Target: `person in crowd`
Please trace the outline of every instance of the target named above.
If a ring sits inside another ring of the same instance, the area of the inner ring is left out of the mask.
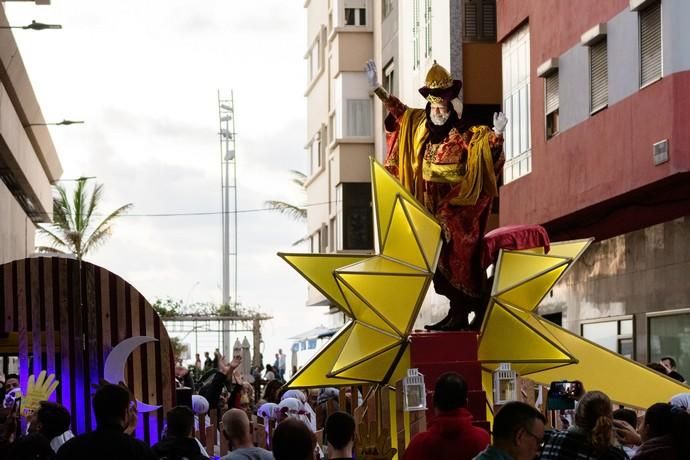
[[[518,401],[514,401],[506,404],[498,410],[494,419],[493,430],[494,443],[476,456],[473,460],[533,460],[538,453],[544,437],[546,417],[531,405]]]
[[[30,418],[27,435],[20,438],[14,443],[8,453],[6,458],[10,460],[52,460],[62,444],[74,437],[70,430],[70,413],[62,406],[53,402],[41,401],[38,409]]]
[[[583,460],[624,460],[628,458],[614,435],[611,401],[606,394],[598,391],[589,391],[583,396],[576,408],[574,424],[567,431],[547,433],[540,458],[550,460],[554,459],[575,458]]]
[[[169,411],[166,416],[167,429],[165,437],[155,444],[152,448],[159,459],[184,458],[191,460],[205,460],[209,457],[202,452],[201,444],[194,438],[194,414],[192,410],[185,406],[177,406]]]
[[[277,359],[278,357],[277,370],[278,376],[280,380],[285,380],[286,364],[286,356],[281,349],[278,350]]]
[[[316,439],[314,434],[305,423],[300,420],[294,418],[290,418],[279,423],[274,432],[272,448],[273,454],[275,460],[313,460],[316,446]]]
[[[269,382],[276,379],[275,373],[273,369],[275,369],[270,364],[266,364],[266,371],[264,375],[264,381]]]
[[[471,459],[489,445],[490,439],[489,433],[483,429],[472,425],[473,417],[466,407],[467,401],[467,385],[462,376],[454,372],[447,372],[439,377],[435,385],[433,396],[433,401],[436,417],[427,431],[416,434],[412,439],[404,454],[405,460],[427,459],[431,458],[435,460],[452,459],[456,460]],[[462,449],[457,448],[462,445]]]
[[[218,369],[220,361],[222,357],[222,356],[218,348],[216,348],[214,352],[214,356],[212,360],[212,368],[216,369],[217,367]]]
[[[335,412],[327,418],[325,426],[325,434],[327,442],[328,456],[328,460],[351,460],[353,457],[353,449],[355,437],[355,420],[351,415],[343,412]]]
[[[613,420],[615,433],[618,440],[626,454],[631,458],[634,456],[640,443],[640,435],[636,432],[637,422],[637,413],[631,409],[621,408],[613,411]]]
[[[202,369],[202,364],[201,360],[200,355],[201,354],[197,353],[195,355],[195,362],[194,366],[195,366],[197,370],[201,371]]]
[[[20,382],[19,377],[17,374],[11,373],[6,376],[5,381],[3,387],[5,391],[5,393],[9,393],[12,390],[20,387]]]
[[[213,369],[213,363],[211,358],[210,357],[209,352],[205,352],[204,354],[205,358],[204,362],[203,371],[204,373],[208,371]]]
[[[283,384],[279,381],[273,380],[268,382],[265,386],[262,400],[261,400],[259,404],[269,402],[278,404],[280,401],[279,392]]]
[[[284,420],[288,418],[295,418],[301,420],[309,426],[309,421],[301,401],[295,398],[283,398],[278,405],[279,419],[280,421]]]
[[[316,414],[309,404],[308,399],[304,391],[293,389],[289,389],[282,395],[281,400],[288,398],[294,398],[300,401],[301,405],[302,405],[301,409],[304,414],[303,420],[309,425],[312,431],[316,431],[317,427],[316,422]]]
[[[254,446],[253,439],[251,434],[249,418],[245,412],[239,409],[230,409],[223,415],[222,422],[222,426],[223,434],[230,444],[231,452],[221,460],[273,460],[273,456],[271,452],[259,447]]]
[[[686,412],[690,412],[690,393],[679,393],[671,398],[670,404],[674,406],[682,409],[686,411]]]
[[[660,373],[666,375],[668,375],[668,370],[666,367],[659,363],[654,362],[650,362],[645,366]]]
[[[15,405],[11,407],[4,407],[0,408],[0,458],[6,458],[9,450],[15,441],[18,434],[19,427],[18,414],[18,409]]]
[[[684,460],[690,458],[690,413],[666,403],[656,403],[649,407],[645,413],[640,432],[642,443],[632,460]]]
[[[241,356],[236,356],[228,365],[223,358],[219,358],[218,368],[212,377],[210,381],[202,385],[199,391],[199,395],[203,396],[207,401],[211,409],[217,409],[222,407],[227,400],[229,407],[235,407],[239,402],[239,397],[243,386],[237,380],[234,372],[241,363]],[[230,393],[226,400],[222,400],[221,396],[224,388]]]
[[[194,389],[194,383],[191,375],[188,369],[182,365],[176,365],[175,369],[175,373],[176,385],[178,389],[184,387]]]
[[[155,454],[147,444],[127,434],[126,429],[132,429],[132,414],[135,410],[134,402],[130,398],[130,392],[122,386],[111,384],[104,384],[95,393],[92,405],[96,420],[96,430],[82,434],[66,442],[57,452],[57,460],[66,460],[97,459],[104,460],[125,460],[156,459]]]
[[[315,406],[316,418],[317,427],[323,427],[328,414],[336,411],[340,411],[339,402],[339,391],[337,388],[329,387],[319,389]]]
[[[686,383],[686,380],[684,376],[677,372],[676,366],[676,362],[674,358],[670,356],[666,356],[661,358],[660,363],[667,370],[668,376],[682,383]]]

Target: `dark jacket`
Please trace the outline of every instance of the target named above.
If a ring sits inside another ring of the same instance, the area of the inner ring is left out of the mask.
[[[156,460],[157,458],[149,446],[145,443],[123,432],[123,428],[118,425],[110,424],[106,425],[99,425],[95,431],[82,434],[66,442],[57,452],[56,460],[91,460],[95,459],[104,460]]]
[[[490,436],[487,431],[472,424],[473,418],[470,412],[464,408],[461,408],[438,415],[427,431],[419,433],[413,437],[404,454],[404,460],[424,460],[428,459],[439,460],[471,460],[489,445]]]
[[[649,439],[641,445],[632,460],[669,460],[680,459],[675,450],[671,436],[661,436]]]
[[[190,460],[207,460],[207,457],[203,455],[199,444],[195,439],[191,438],[166,437],[153,446],[152,448],[158,459],[177,460],[184,458]]]

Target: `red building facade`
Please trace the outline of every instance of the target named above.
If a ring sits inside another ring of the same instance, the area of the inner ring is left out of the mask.
[[[582,261],[545,302],[540,311],[569,328],[618,352],[642,361],[658,360],[661,355],[673,355],[686,375],[690,373],[690,268],[690,53],[690,2],[679,0],[581,0],[575,3],[555,0],[497,0],[498,39],[503,48],[503,104],[511,123],[507,129],[505,183],[500,192],[500,225],[537,223],[546,227],[553,241],[594,236],[596,241]]]

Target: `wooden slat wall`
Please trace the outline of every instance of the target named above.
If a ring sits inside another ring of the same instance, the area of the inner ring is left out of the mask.
[[[0,332],[18,334],[19,343],[20,377],[25,391],[29,374],[45,370],[49,373],[55,373],[60,385],[51,399],[65,405],[72,415],[74,431],[79,433],[95,428],[95,421],[92,416],[91,401],[96,385],[102,380],[104,363],[113,346],[126,338],[136,335],[146,335],[158,338],[158,342],[147,344],[134,352],[128,361],[125,374],[129,385],[134,391],[136,398],[146,403],[162,405],[162,410],[148,414],[140,414],[137,436],[151,443],[157,442],[165,414],[173,405],[173,375],[174,365],[169,337],[160,319],[147,301],[135,288],[118,276],[102,268],[89,263],[61,257],[36,257],[11,262],[0,266]]]

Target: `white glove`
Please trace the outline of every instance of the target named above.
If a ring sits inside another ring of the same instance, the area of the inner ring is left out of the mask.
[[[368,83],[371,90],[377,89],[380,85],[377,76],[377,68],[374,60],[369,59],[365,65],[365,70],[367,74]]]
[[[508,121],[507,117],[501,112],[493,114],[493,120],[494,130],[496,134],[503,134],[507,125]]]

